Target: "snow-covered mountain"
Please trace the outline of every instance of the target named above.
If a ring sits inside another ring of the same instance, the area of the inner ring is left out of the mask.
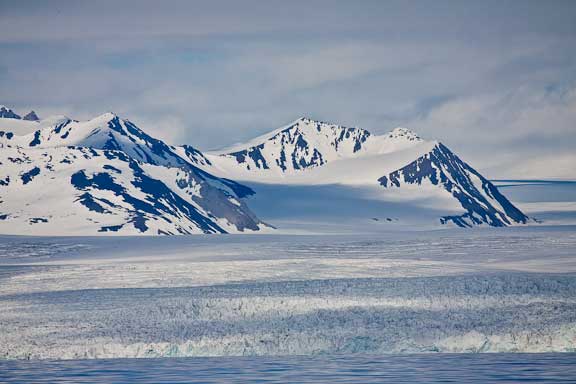
[[[293,172],[322,166],[336,160],[362,156],[368,154],[381,154],[393,152],[423,141],[415,134],[404,128],[397,128],[385,136],[376,136],[363,129],[357,128],[351,128],[305,118],[300,118],[291,124],[252,140],[248,143],[235,145],[211,154],[218,154],[225,158],[234,160],[241,168],[249,171],[254,170],[269,170],[277,174],[288,174]]]
[[[184,164],[184,160],[173,152],[171,148],[162,141],[148,135],[128,120],[121,119],[113,113],[106,113],[88,121],[79,122],[66,117],[56,119],[55,124],[28,134],[14,137],[9,143],[17,146],[35,148],[45,148],[69,146],[87,147],[97,149],[122,151],[134,159],[147,163],[157,165],[176,166]]]
[[[458,226],[465,227],[486,223],[491,226],[505,226],[517,223],[526,223],[528,219],[525,215],[500,193],[494,185],[462,160],[441,143],[437,143],[432,150],[405,166],[378,179],[383,188],[400,188],[406,184],[419,185],[426,183],[434,185],[452,195],[461,205],[466,212],[460,215],[444,216],[440,219],[442,223],[452,222]]]
[[[28,121],[38,121],[40,120],[36,113],[33,110],[29,112],[23,117],[22,117],[11,109],[3,105],[0,105],[0,118],[6,118],[20,120],[20,119]]]
[[[304,118],[243,144],[238,144],[220,151],[204,153],[190,145],[172,146],[147,134],[133,123],[112,113],[106,113],[87,121],[77,121],[65,116],[55,116],[37,121],[35,113],[25,120],[9,108],[3,107],[0,123],[0,233],[29,234],[93,234],[97,233],[142,234],[215,233],[258,231],[268,227],[251,212],[244,199],[250,196],[250,204],[257,207],[259,215],[275,224],[273,210],[283,210],[298,216],[312,212],[336,214],[330,221],[349,221],[358,229],[353,219],[361,218],[413,225],[409,218],[425,219],[438,225],[449,224],[463,227],[477,225],[504,226],[528,222],[528,218],[500,193],[494,185],[439,142],[425,140],[406,128],[397,128],[384,135],[375,135],[361,128],[350,128]],[[376,205],[363,204],[368,201],[378,201]]]
[[[270,133],[263,137],[257,138],[246,144],[225,149],[222,152],[224,156],[234,159],[243,168],[247,170],[274,170],[280,172],[288,172],[321,166],[340,157],[348,157],[363,149],[363,144],[370,135],[367,131],[354,128],[348,128],[322,122],[318,122],[305,118],[301,118],[292,124]]]
[[[243,144],[238,144],[220,151],[206,153],[203,164],[195,163],[221,177],[229,177],[251,183],[300,186],[345,185],[359,187],[379,188],[376,199],[406,202],[407,207],[418,200],[437,211],[436,221],[442,224],[448,223],[463,227],[484,224],[492,226],[505,226],[527,222],[528,218],[500,193],[494,185],[438,141],[425,141],[407,128],[397,128],[384,135],[375,135],[363,129],[346,127],[302,118],[286,126]],[[258,185],[254,187],[258,193]]]
[[[0,137],[0,233],[23,234],[88,234],[107,233],[130,234],[164,234],[219,233],[257,231],[267,227],[248,208],[242,199],[254,191],[234,181],[217,177],[195,166],[190,159],[195,151],[192,147],[176,148],[146,134],[134,124],[111,113],[107,113],[83,123],[64,117],[51,118],[37,122],[3,119]]]

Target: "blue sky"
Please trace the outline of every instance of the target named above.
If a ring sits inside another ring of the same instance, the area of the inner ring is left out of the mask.
[[[203,150],[245,140],[303,116],[366,128],[378,134],[403,125],[426,137],[441,140],[489,177],[576,178],[576,1],[263,1],[0,1],[0,103],[14,107],[20,113],[32,108],[42,115],[63,113],[82,120],[111,110],[133,121],[147,131],[174,144],[189,143]]]

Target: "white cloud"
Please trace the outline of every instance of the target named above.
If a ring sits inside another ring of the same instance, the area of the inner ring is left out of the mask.
[[[122,2],[23,2],[10,6],[0,0],[0,102],[23,110],[33,108],[43,115],[62,112],[81,120],[111,110],[138,123],[144,129],[172,143],[187,143],[206,149],[245,140],[304,115],[341,124],[360,126],[379,134],[398,125],[408,126],[428,137],[441,139],[481,171],[528,173],[513,165],[528,164],[527,158],[551,159],[558,154],[559,164],[565,164],[574,145],[574,87],[561,91],[546,90],[550,85],[563,86],[575,83],[576,52],[572,47],[576,32],[573,22],[576,2],[549,5],[544,2],[455,2],[445,7],[430,7],[428,2],[397,2],[365,1],[362,6],[348,1],[283,2],[259,1],[170,2],[167,6],[154,1]]]
[[[496,167],[486,169],[486,172],[491,174],[493,178],[506,179],[514,178],[519,179],[537,180],[540,179],[576,180],[575,163],[576,165],[576,153],[568,151],[558,153],[548,154],[532,157],[528,157],[518,158],[508,162],[500,164]]]
[[[573,148],[576,144],[576,87],[555,90],[537,89],[522,87],[511,92],[458,99],[447,102],[432,110],[425,116],[407,123],[417,130],[441,139],[461,152],[465,152],[472,165],[480,169],[486,169],[492,177],[509,178],[513,177],[526,178],[553,178],[576,179],[576,167],[569,164],[576,164]]]

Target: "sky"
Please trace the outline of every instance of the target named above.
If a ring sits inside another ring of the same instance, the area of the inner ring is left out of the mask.
[[[276,0],[144,1],[0,1],[0,102],[23,114],[32,108],[42,116],[65,114],[80,121],[111,111],[131,120],[147,132],[172,144],[190,144],[202,150],[214,149],[250,139],[304,116],[348,126],[359,126],[379,135],[399,126],[410,128],[421,136],[443,142],[488,178],[576,179],[576,1],[503,1],[370,1]]]

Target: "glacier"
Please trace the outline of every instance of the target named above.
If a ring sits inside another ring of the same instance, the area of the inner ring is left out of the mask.
[[[0,356],[9,359],[63,359],[147,357],[293,355],[467,352],[574,352],[576,348],[576,267],[574,256],[576,233],[574,226],[494,229],[399,232],[382,236],[364,235],[278,235],[210,237],[116,237],[114,243],[98,237],[2,237],[0,243]]]

